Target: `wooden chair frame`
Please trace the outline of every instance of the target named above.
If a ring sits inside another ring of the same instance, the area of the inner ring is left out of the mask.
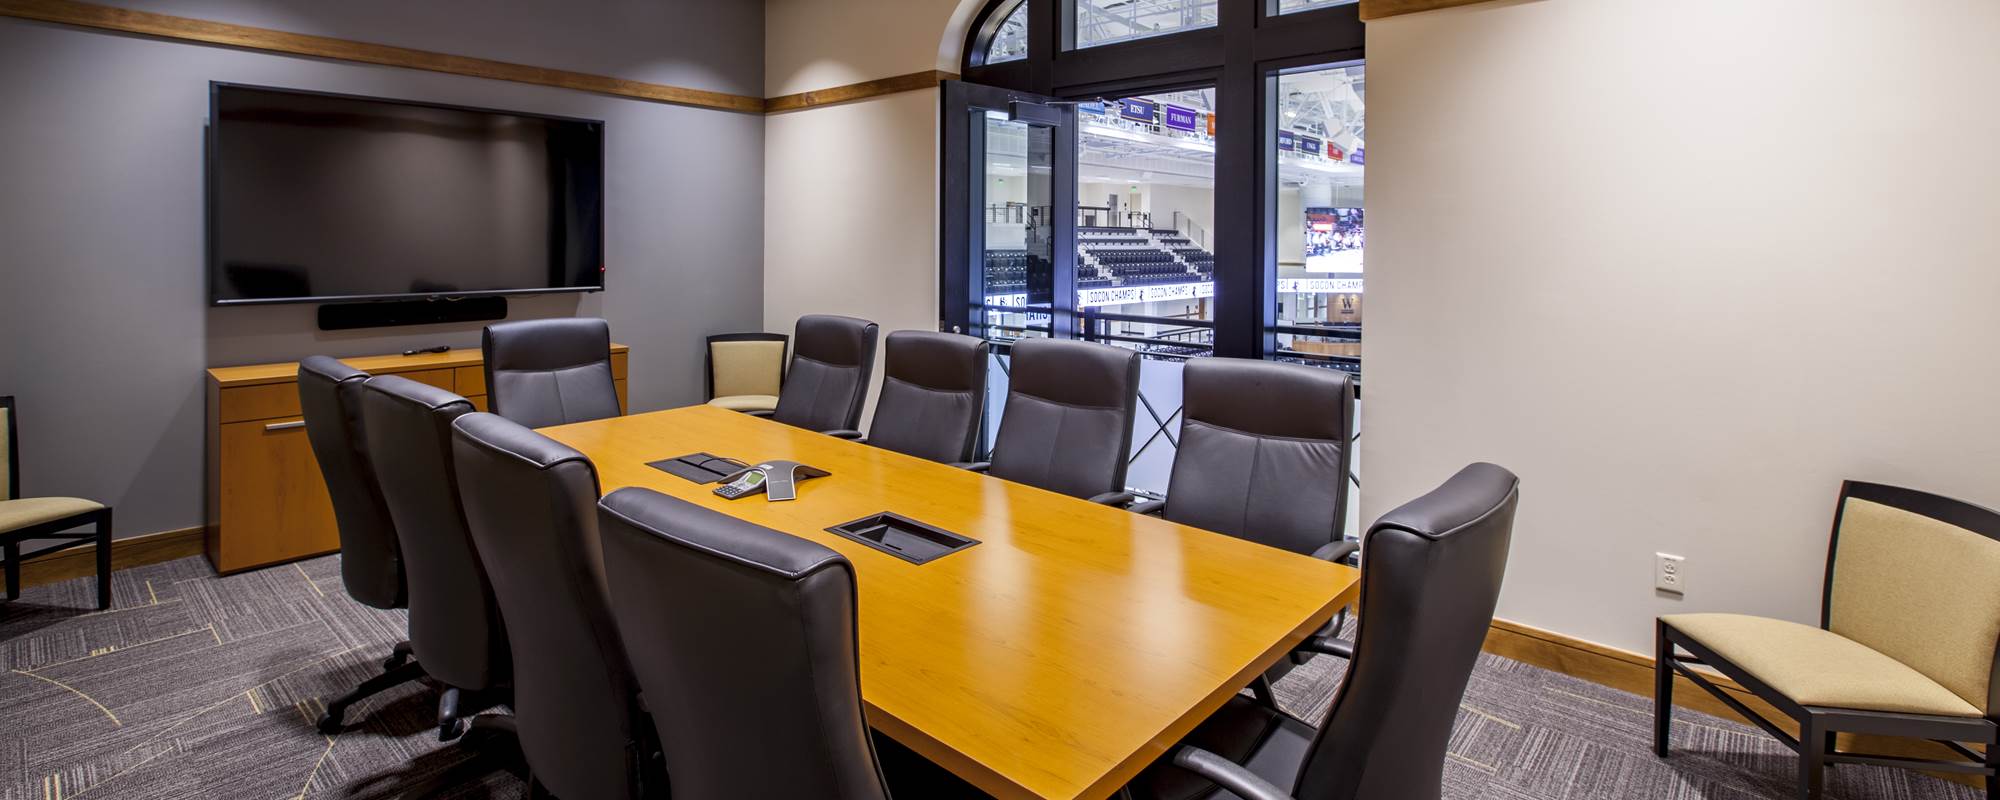
[[[6,600],[18,599],[21,588],[21,564],[23,560],[95,542],[98,586],[98,608],[102,610],[110,607],[112,507],[104,507],[16,530],[0,532],[0,558],[4,558]],[[21,499],[18,424],[18,413],[14,396],[0,396],[0,409],[6,410],[8,481],[7,499]],[[61,540],[55,544],[28,551],[22,549],[22,542],[45,539]],[[87,524],[95,526],[92,531],[79,533],[65,532]]]
[[[1656,622],[1655,753],[1667,758],[1672,707],[1673,675],[1677,672],[1799,754],[1799,798],[1818,800],[1823,796],[1823,767],[1832,764],[1858,764],[1984,775],[1988,800],[2000,800],[2000,703],[2000,645],[1996,647],[1990,675],[1986,718],[1966,718],[1910,713],[1886,712],[1800,705],[1662,620]],[[1830,540],[1822,598],[1821,629],[1829,629],[1835,561],[1846,500],[1852,496],[1930,518],[2000,540],[2000,512],[1922,491],[1848,480],[1842,485]],[[1838,751],[1837,732],[1930,740],[1948,748],[1964,760],[1947,760]],[[1731,679],[1797,722],[1801,734],[1795,738],[1714,684],[1705,674],[1691,667],[1705,664]],[[1983,755],[1968,744],[1985,745]]]

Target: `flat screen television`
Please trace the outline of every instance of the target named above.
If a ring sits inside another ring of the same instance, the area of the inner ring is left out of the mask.
[[[217,305],[317,302],[590,291],[603,289],[604,185],[604,124],[597,121],[212,82],[207,154],[208,267],[211,302]]]

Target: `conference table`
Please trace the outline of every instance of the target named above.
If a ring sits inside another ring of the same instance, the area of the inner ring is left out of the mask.
[[[1109,796],[1356,597],[1359,572],[1349,567],[714,407],[696,406],[539,429],[592,459],[604,493],[631,486],[646,487],[826,545],[850,559],[857,575],[860,680],[869,725],[996,797],[1092,798]],[[800,482],[796,501],[772,502],[758,494],[730,501],[713,494],[714,484],[698,484],[646,464],[698,452],[757,462],[785,458],[827,470],[831,475]],[[886,510],[980,542],[919,565],[824,529]]]

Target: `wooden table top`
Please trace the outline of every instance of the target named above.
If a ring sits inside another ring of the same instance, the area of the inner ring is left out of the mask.
[[[1115,791],[1358,594],[1358,570],[717,408],[699,406],[540,429],[593,459],[604,491],[639,485],[827,545],[849,558],[857,572],[862,693],[871,725],[998,797],[1101,798]],[[790,459],[829,470],[832,476],[800,482],[797,501],[723,500],[711,489],[645,466],[647,462],[702,451],[747,461]],[[982,541],[920,566],[822,530],[887,510]]]

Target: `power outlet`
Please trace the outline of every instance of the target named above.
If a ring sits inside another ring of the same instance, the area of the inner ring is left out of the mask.
[[[1656,553],[1655,584],[1656,590],[1676,594],[1685,594],[1687,581],[1685,557],[1663,553]]]

